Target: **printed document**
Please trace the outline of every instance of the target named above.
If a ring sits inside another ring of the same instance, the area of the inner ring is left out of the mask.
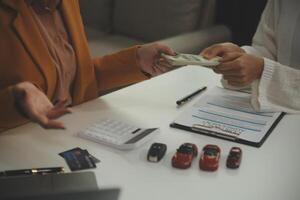
[[[252,107],[250,101],[250,94],[238,91],[234,91],[216,87],[203,94],[203,96],[190,109],[186,111],[174,121],[174,123],[182,126],[189,127],[193,130],[205,133],[206,129],[208,134],[220,134],[234,139],[235,138],[256,143],[260,142],[270,129],[282,113],[278,112],[277,113],[267,112],[256,112]]]

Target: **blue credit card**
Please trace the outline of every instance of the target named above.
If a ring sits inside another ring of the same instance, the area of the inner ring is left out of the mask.
[[[84,150],[78,147],[71,149],[58,154],[62,157],[63,157],[63,154],[68,153],[66,152],[78,150],[85,151],[89,154],[89,156],[94,162],[96,164],[101,162],[99,159],[92,155],[86,150]]]
[[[59,155],[63,157],[66,161],[71,171],[74,171],[87,169],[96,168],[95,162],[94,161],[91,157],[87,150],[83,150],[79,148],[75,148],[61,153]]]

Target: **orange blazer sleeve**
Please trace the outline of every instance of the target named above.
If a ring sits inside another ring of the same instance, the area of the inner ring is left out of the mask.
[[[143,74],[138,64],[137,57],[137,52],[138,46],[133,46],[135,47],[128,48],[120,51],[116,53],[101,57],[93,59],[93,63],[94,63],[97,82],[98,88],[99,93],[119,87],[129,85],[149,78]]]

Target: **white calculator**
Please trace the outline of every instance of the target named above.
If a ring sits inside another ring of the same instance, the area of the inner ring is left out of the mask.
[[[84,130],[79,132],[78,136],[86,139],[117,148],[123,150],[129,150],[139,146],[140,145],[151,139],[154,133],[158,132],[159,128],[153,128],[147,129],[141,128],[116,120],[109,119],[105,119],[96,123]]]

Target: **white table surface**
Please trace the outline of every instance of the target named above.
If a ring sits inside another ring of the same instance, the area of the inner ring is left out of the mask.
[[[99,186],[104,188],[116,186],[122,189],[120,200],[160,200],[164,199],[171,200],[194,199],[239,199],[289,200],[300,200],[300,115],[288,115],[283,118],[261,148],[256,148],[206,136],[170,128],[169,124],[181,113],[201,97],[200,95],[186,105],[178,109],[175,102],[182,97],[205,85],[210,89],[219,83],[219,76],[207,69],[194,66],[188,66],[110,94],[76,107],[73,114],[65,116],[60,119],[67,125],[67,130],[62,131],[52,130],[44,130],[37,125],[32,123],[0,134],[0,170],[7,170],[38,167],[64,166],[68,169],[66,163],[57,153],[76,147],[86,149],[93,155],[102,161],[94,171],[97,177]],[[76,133],[101,118],[113,118],[122,120],[146,127],[160,127],[161,131],[154,139],[143,146],[132,151],[121,151],[76,137]],[[180,144],[186,142],[193,142],[201,149],[208,143],[217,144],[221,149],[221,158],[219,170],[215,172],[201,172],[198,166],[199,155],[190,169],[182,170],[171,168],[171,158]],[[147,162],[146,157],[147,151],[153,141],[166,143],[168,147],[167,154],[161,162],[156,164]],[[232,170],[226,169],[225,162],[229,151],[232,146],[240,146],[243,151],[243,159],[239,170]]]

